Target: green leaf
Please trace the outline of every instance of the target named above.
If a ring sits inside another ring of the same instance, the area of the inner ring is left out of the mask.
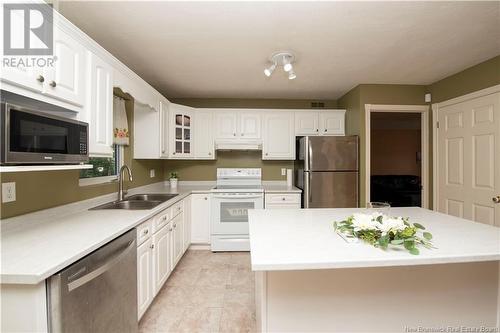
[[[409,249],[409,253],[413,255],[419,255],[419,251],[418,249],[414,247],[414,248]]]
[[[404,241],[404,247],[408,250],[410,251],[411,249],[415,248],[415,244],[414,241]]]
[[[420,229],[425,230],[425,227],[422,225],[418,223],[414,223],[413,225],[417,228]]]
[[[333,225],[334,229],[337,230],[338,229],[338,225],[336,221],[335,221]]]
[[[431,240],[433,237],[431,233],[427,232],[423,232],[423,237],[428,240]]]
[[[404,243],[404,240],[402,239],[395,239],[391,241],[391,244],[395,245],[399,245]]]

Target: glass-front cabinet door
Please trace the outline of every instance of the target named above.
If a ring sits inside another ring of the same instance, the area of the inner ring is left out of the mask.
[[[171,104],[172,126],[171,126],[173,137],[171,141],[173,145],[171,149],[171,157],[176,158],[174,157],[183,158],[193,156],[193,111],[191,107],[175,104]]]

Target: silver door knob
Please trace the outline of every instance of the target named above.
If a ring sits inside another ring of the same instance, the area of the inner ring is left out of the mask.
[[[55,86],[56,88],[56,84],[57,85],[55,81],[51,81],[49,84],[50,86],[54,88]]]
[[[44,78],[42,75],[38,75],[37,79],[35,79],[41,83],[43,83],[45,79]]]
[[[497,196],[492,198],[493,202],[498,204],[499,202],[500,204],[500,195]]]

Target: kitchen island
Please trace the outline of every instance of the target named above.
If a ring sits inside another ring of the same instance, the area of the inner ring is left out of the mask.
[[[410,217],[410,222],[421,223],[433,234],[435,249],[420,248],[420,255],[413,255],[404,250],[393,248],[383,250],[361,242],[347,244],[333,229],[333,222],[342,220],[353,213],[364,209],[255,210],[250,212],[250,234],[252,269],[256,272],[257,323],[262,332],[392,332],[444,331],[455,329],[497,332],[500,321],[499,265],[500,257],[500,228],[481,224],[419,208],[391,208],[390,215]]]

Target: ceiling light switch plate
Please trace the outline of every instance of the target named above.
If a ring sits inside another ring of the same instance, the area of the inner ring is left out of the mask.
[[[7,183],[2,183],[2,203],[5,203],[12,202],[16,201],[16,191],[15,182],[11,182]]]

